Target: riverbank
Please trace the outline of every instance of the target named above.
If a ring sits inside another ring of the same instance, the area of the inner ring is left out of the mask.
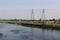
[[[45,21],[33,20],[16,20],[18,21],[14,20],[16,21],[12,20],[14,21],[10,20],[6,20],[8,21],[0,21],[3,23],[15,24],[22,25],[28,27],[33,27],[45,29],[58,30],[60,30],[60,23],[54,23],[54,21]]]
[[[23,23],[19,23],[7,22],[10,24],[16,24],[28,27],[32,27],[45,29],[57,30],[60,30],[60,24],[33,24]]]

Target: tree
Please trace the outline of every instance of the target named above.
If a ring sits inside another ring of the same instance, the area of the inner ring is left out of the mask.
[[[59,20],[60,22],[60,17]]]

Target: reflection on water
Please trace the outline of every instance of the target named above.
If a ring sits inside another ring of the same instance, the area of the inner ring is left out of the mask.
[[[10,31],[16,34],[17,34],[21,31],[17,29],[13,30]]]
[[[60,31],[54,30],[48,30],[44,29],[34,28],[33,34],[34,33],[32,38],[32,34],[31,30],[32,32],[31,28],[18,25],[8,24],[0,24],[0,40],[60,40]]]
[[[29,35],[21,35],[21,38],[25,40],[29,40]]]
[[[0,32],[0,38],[4,37],[3,36],[2,32],[1,34]]]

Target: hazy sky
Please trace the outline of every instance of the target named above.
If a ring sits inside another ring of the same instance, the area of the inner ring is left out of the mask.
[[[60,0],[0,0],[0,19],[17,19],[15,18],[20,19],[31,19],[31,11],[33,7],[34,11],[35,15],[34,13],[35,17],[34,15],[35,19],[40,19],[41,17],[43,7],[45,10],[45,14],[46,18],[45,16],[46,19],[54,18],[58,19],[60,16]]]

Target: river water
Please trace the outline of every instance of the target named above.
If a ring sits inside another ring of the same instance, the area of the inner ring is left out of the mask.
[[[0,40],[60,40],[60,31],[54,30],[50,30],[37,28],[32,28],[19,25],[14,24],[10,24],[0,23],[0,33],[4,34],[0,37]]]

